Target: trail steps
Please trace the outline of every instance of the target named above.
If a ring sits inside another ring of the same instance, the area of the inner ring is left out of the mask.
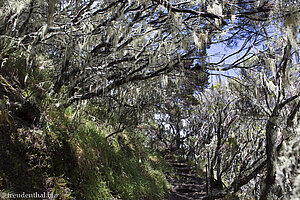
[[[185,161],[171,161],[173,160],[169,161],[170,165],[174,168],[174,173],[170,174],[168,177],[170,184],[171,182],[172,188],[171,195],[169,199],[170,200],[199,200],[204,199],[205,196],[206,198],[206,188],[205,179],[201,178],[199,178],[196,174],[196,167],[189,164]]]
[[[216,197],[217,191],[216,191],[212,192],[215,193],[216,192],[216,194],[210,194],[208,197],[207,193],[207,189],[206,182],[205,178],[202,178],[197,175],[196,170],[196,166],[190,164],[185,161],[177,160],[169,160],[169,162],[174,171],[167,176],[169,181],[172,186],[171,194],[168,200],[199,200],[218,199],[222,199]],[[215,198],[211,197],[215,195]]]

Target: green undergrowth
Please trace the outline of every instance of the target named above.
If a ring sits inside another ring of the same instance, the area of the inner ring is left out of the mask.
[[[149,200],[166,199],[169,189],[164,172],[167,170],[167,165],[162,157],[148,149],[143,144],[143,134],[126,131],[115,135],[107,139],[106,138],[110,130],[104,125],[97,125],[90,121],[84,120],[77,126],[71,116],[75,113],[61,111],[50,106],[44,124],[39,128],[22,126],[22,121],[18,122],[21,126],[11,129],[7,126],[5,135],[2,128],[2,136],[6,135],[4,139],[10,142],[4,147],[5,152],[9,152],[9,155],[1,154],[5,162],[1,162],[0,191],[1,194],[15,193],[32,193],[36,192],[41,193],[45,192],[50,194],[59,195],[57,199],[68,200],[66,199],[107,200],[118,199],[131,200],[140,199]]]
[[[113,138],[106,139],[107,129],[103,127],[98,127],[90,123],[79,127],[74,135],[73,143],[75,147],[80,169],[83,177],[81,185],[84,193],[81,195],[89,199],[147,199],[152,200],[161,199],[165,199],[168,191],[167,182],[163,170],[166,165],[159,156],[146,150],[132,144],[126,136],[126,133]]]

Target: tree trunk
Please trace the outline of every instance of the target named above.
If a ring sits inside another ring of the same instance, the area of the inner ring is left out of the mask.
[[[267,171],[266,176],[262,190],[260,196],[260,200],[266,200],[270,191],[271,188],[275,182],[275,176],[276,176],[274,168],[275,159],[275,155],[276,151],[275,144],[276,123],[277,120],[279,115],[279,110],[280,110],[278,105],[276,105],[268,121],[267,122],[265,130],[266,130],[266,154],[267,156],[266,161],[266,165]]]

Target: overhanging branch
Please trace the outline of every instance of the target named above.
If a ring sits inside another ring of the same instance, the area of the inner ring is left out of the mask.
[[[222,19],[222,17],[218,15],[212,13],[206,12],[201,12],[189,9],[186,9],[178,8],[173,5],[166,0],[152,0],[155,2],[159,4],[164,6],[166,8],[172,12],[183,13],[188,13],[190,14],[199,16],[212,19]]]

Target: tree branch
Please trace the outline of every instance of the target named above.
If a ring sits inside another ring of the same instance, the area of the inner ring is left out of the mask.
[[[155,2],[161,5],[162,5],[172,12],[188,13],[190,14],[199,16],[212,19],[222,19],[222,17],[212,13],[206,12],[199,12],[194,10],[188,9],[183,9],[175,7],[170,3],[166,0],[152,0]]]
[[[261,164],[254,169],[251,173],[245,176],[241,177],[239,177],[235,180],[233,182],[230,187],[231,191],[232,189],[235,194],[240,188],[241,187],[246,184],[251,180],[256,177],[258,173],[262,170],[263,170],[266,165],[266,160],[264,160]]]

